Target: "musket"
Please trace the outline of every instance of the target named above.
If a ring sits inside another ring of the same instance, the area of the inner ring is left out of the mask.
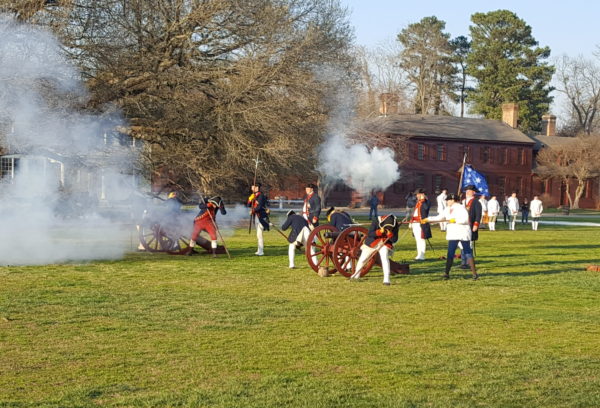
[[[380,249],[386,244],[389,239],[390,238],[385,238],[384,240],[379,243],[373,248],[374,250],[366,259],[363,264],[362,268],[370,262],[372,258],[373,258],[378,254]],[[355,275],[358,273],[358,275],[355,279],[359,277],[360,277],[360,270],[358,270],[354,272],[355,273],[349,278],[354,278],[354,274]]]
[[[207,211],[213,225],[216,231],[218,236],[221,240],[223,242],[223,246],[227,254],[229,259],[231,259],[231,256],[227,248],[227,246],[217,225],[207,205]],[[201,199],[205,202],[203,195],[201,193]]]
[[[259,153],[257,153],[257,158],[253,161],[255,161],[255,169],[252,186],[256,185],[257,172],[259,161]],[[250,234],[251,232],[254,215],[253,203],[250,204],[252,205],[251,209],[249,221],[248,233]],[[254,191],[252,191],[252,194],[254,194]]]

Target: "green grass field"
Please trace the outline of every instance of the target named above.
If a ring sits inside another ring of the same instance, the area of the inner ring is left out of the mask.
[[[0,407],[499,407],[600,407],[600,273],[584,271],[587,264],[600,262],[600,230],[596,228],[541,226],[539,231],[483,231],[477,249],[480,282],[469,280],[469,272],[455,268],[449,281],[440,280],[444,261],[435,259],[445,252],[444,236],[434,227],[435,256],[429,249],[430,260],[411,265],[411,275],[392,277],[392,286],[384,287],[379,267],[356,283],[339,276],[319,278],[298,255],[296,271],[287,269],[287,245],[275,232],[267,233],[267,257],[254,257],[255,239],[242,230],[227,239],[234,259],[132,253],[119,262],[0,268]],[[407,236],[399,245],[394,260],[414,258],[414,242]]]

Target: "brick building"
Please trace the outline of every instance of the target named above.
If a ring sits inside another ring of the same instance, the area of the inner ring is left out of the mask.
[[[532,198],[534,194],[543,195],[546,206],[555,207],[568,204],[564,186],[557,180],[542,180],[535,176],[535,157],[540,148],[569,142],[569,138],[554,136],[556,117],[549,115],[543,117],[545,134],[531,137],[517,129],[518,104],[504,104],[502,121],[444,116],[395,114],[380,117],[379,120],[386,122],[384,127],[389,132],[388,137],[401,143],[406,143],[405,154],[401,161],[401,179],[379,195],[383,205],[390,207],[405,206],[407,194],[419,187],[425,188],[431,197],[445,186],[451,192],[457,191],[463,157],[467,153],[467,162],[486,176],[491,193],[501,198],[515,190],[522,197]],[[335,205],[354,205],[365,199],[343,185],[338,185],[327,197],[327,203]],[[598,181],[589,181],[580,203],[580,208],[596,208],[598,204]]]

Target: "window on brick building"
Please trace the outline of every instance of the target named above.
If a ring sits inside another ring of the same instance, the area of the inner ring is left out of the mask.
[[[418,173],[417,172],[415,181],[416,183],[415,189],[418,188],[425,188],[425,174],[421,173]]]
[[[425,145],[421,143],[420,142],[417,146],[417,159],[420,160],[424,160],[425,156]]]
[[[498,177],[497,179],[498,191],[499,197],[503,197],[501,198],[503,199],[506,192],[506,178],[504,177]]]
[[[523,148],[519,148],[518,151],[518,164],[523,165],[527,164],[526,163],[526,156],[525,149]]]
[[[433,181],[432,186],[432,192],[435,192],[436,194],[440,194],[437,192],[441,191],[441,190],[443,183],[443,176],[439,175],[434,175],[432,181]]]
[[[488,147],[482,147],[480,151],[480,158],[482,163],[488,163],[490,160],[490,148]]]
[[[446,149],[446,145],[444,144],[437,144],[436,147],[436,156],[437,160],[441,161],[445,161],[447,156]]]
[[[460,148],[461,160],[465,155],[466,153],[466,160],[468,161],[472,161],[472,150],[470,146],[464,145]]]
[[[508,164],[508,149],[504,147],[499,149],[499,164],[504,164],[502,165]]]

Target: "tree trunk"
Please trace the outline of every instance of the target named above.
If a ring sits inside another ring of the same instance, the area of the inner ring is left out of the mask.
[[[570,191],[569,179],[567,178],[566,177],[563,181],[563,182],[565,186],[565,192],[567,196],[569,203],[569,207],[572,208],[573,208],[573,199],[571,198]]]
[[[585,189],[585,180],[578,180],[578,184],[576,189],[575,192],[575,198],[572,207],[574,209],[578,209],[579,207],[579,201]]]

